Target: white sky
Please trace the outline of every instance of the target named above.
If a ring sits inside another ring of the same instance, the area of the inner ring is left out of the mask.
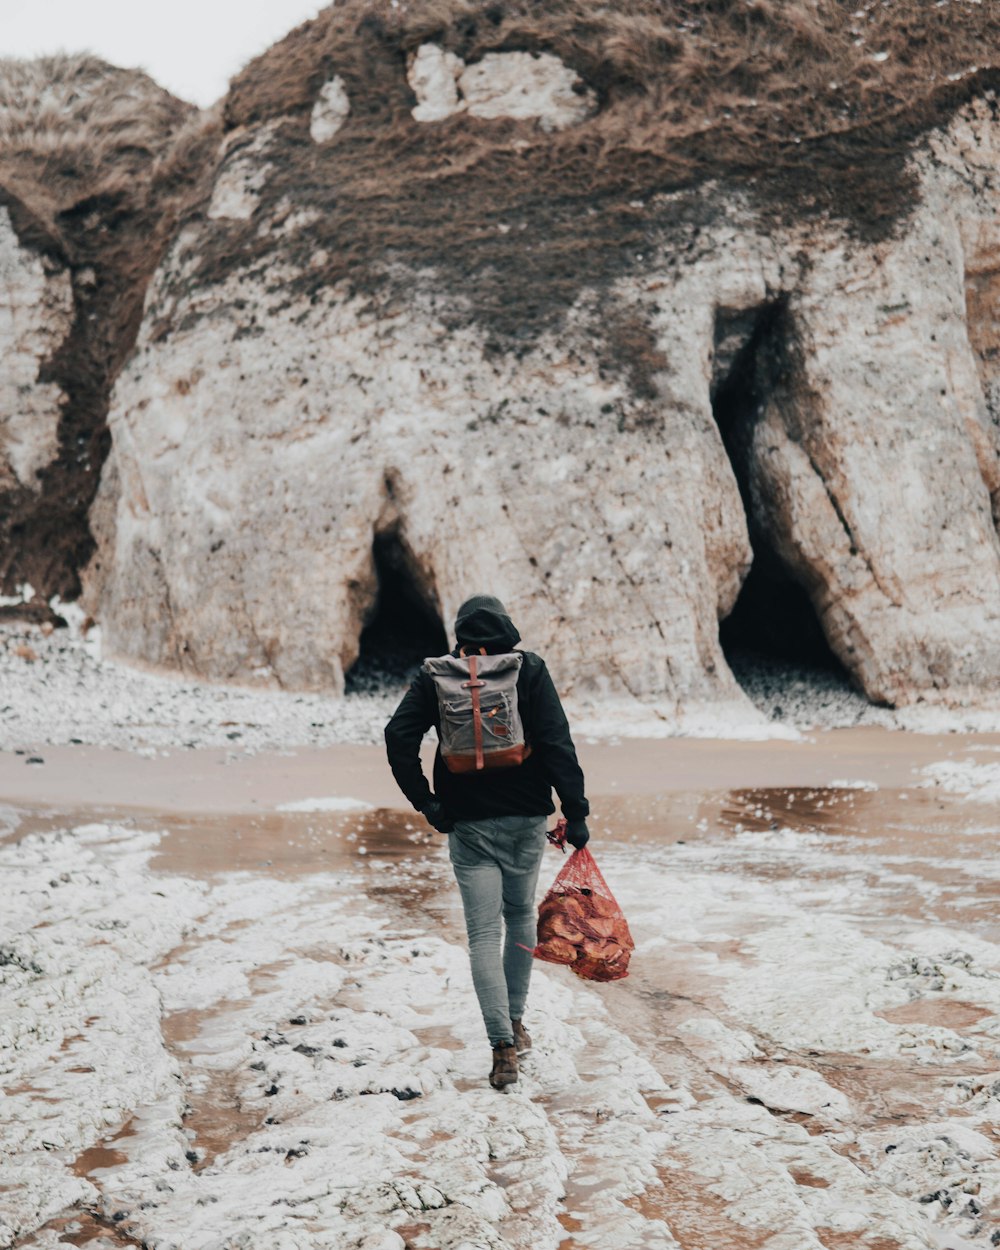
[[[175,0],[154,4],[137,0],[0,0],[0,57],[31,57],[62,52],[89,51],[118,66],[143,69],[173,93],[202,107],[212,103],[226,91],[228,79],[250,59],[327,5],[321,0]]]

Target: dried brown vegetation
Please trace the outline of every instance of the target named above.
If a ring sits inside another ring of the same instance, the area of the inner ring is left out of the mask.
[[[17,486],[0,497],[0,585],[7,591],[28,580],[42,596],[76,594],[79,570],[93,549],[87,518],[107,449],[106,416],[112,382],[136,336],[146,284],[200,172],[209,165],[219,126],[164,91],[143,73],[117,69],[89,56],[44,58],[36,61],[0,61],[0,208],[6,208],[19,238],[71,274],[75,319],[69,336],[43,368],[40,380],[56,382],[65,396],[60,415],[58,458],[40,472],[37,491]]]
[[[784,220],[811,214],[838,217],[849,231],[869,239],[889,233],[912,206],[917,189],[906,159],[919,137],[971,97],[991,91],[999,80],[1000,6],[962,0],[629,0],[610,6],[579,0],[344,0],[289,35],[235,78],[224,109],[227,129],[275,123],[275,168],[254,221],[229,225],[205,254],[201,278],[210,281],[262,261],[274,244],[259,227],[279,201],[315,207],[323,217],[302,236],[303,287],[310,292],[341,280],[378,298],[390,274],[431,268],[460,285],[472,318],[489,327],[494,345],[515,350],[555,323],[584,284],[594,288],[642,264],[653,244],[675,241],[677,262],[698,253],[698,227],[739,197]],[[427,125],[412,120],[407,57],[430,40],[472,62],[493,51],[551,51],[575,69],[601,102],[592,119],[553,136],[530,122],[473,120],[461,115]],[[352,114],[332,143],[317,148],[308,138],[308,116],[321,86],[334,73],[346,82]],[[319,244],[331,257],[322,273],[305,261]],[[697,193],[707,179],[721,185],[711,197]]]
[[[173,149],[178,132],[198,111],[169,94],[141,72],[115,68],[89,55],[40,58],[32,61],[0,60],[0,172],[5,186],[17,193],[50,228],[55,227],[59,214],[79,203],[81,199],[119,195],[128,190],[138,196],[150,181],[153,166]]]

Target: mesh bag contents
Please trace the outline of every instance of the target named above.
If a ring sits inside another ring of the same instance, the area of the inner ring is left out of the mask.
[[[568,966],[581,978],[597,981],[612,981],[626,977],[634,943],[624,916],[588,849],[584,846],[570,856],[540,904],[536,946],[533,953],[537,959]]]

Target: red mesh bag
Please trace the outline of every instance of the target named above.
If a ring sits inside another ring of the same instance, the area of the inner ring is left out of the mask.
[[[533,953],[537,959],[569,966],[581,978],[597,981],[612,981],[626,977],[634,943],[624,916],[588,849],[584,846],[570,856],[540,904],[536,946]]]

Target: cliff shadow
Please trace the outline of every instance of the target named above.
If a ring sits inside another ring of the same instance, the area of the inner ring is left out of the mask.
[[[753,463],[754,432],[773,390],[788,369],[788,302],[781,297],[753,309],[741,311],[720,310],[717,315],[711,397],[713,412],[740,491],[753,553],[752,564],[731,613],[720,621],[720,640],[725,657],[738,681],[763,662],[770,669],[808,669],[849,687],[851,678],[830,647],[810,597],[779,550]]]
[[[360,636],[358,658],[345,675],[345,694],[380,693],[388,686],[402,686],[410,680],[426,656],[444,654],[449,648],[434,589],[420,569],[396,524],[374,536],[372,551],[377,590]]]

